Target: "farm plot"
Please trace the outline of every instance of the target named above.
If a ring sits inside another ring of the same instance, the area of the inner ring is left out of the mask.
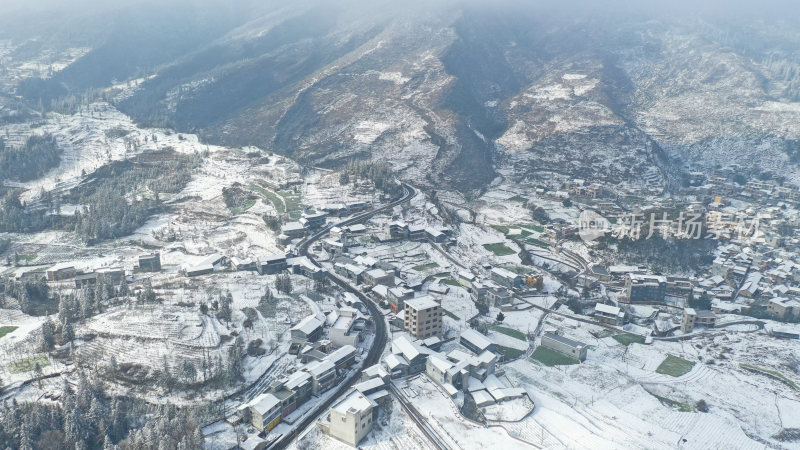
[[[578,360],[567,356],[554,350],[539,345],[534,351],[531,357],[531,359],[549,367],[561,365],[570,365],[579,364]]]
[[[660,364],[656,370],[656,373],[664,374],[675,377],[679,377],[688,373],[691,371],[695,364],[695,363],[673,355],[668,354],[664,361]]]

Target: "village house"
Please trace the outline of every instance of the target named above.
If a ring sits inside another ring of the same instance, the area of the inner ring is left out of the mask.
[[[315,341],[322,335],[324,320],[314,315],[309,315],[293,326],[290,330],[292,340],[298,342]]]
[[[777,297],[771,299],[767,305],[767,313],[774,318],[785,320],[789,320],[800,317],[800,301],[784,297]]]
[[[520,275],[501,267],[493,267],[490,273],[491,280],[507,288],[514,289],[522,289],[525,285],[525,279]]]
[[[594,317],[606,324],[617,326],[623,325],[625,317],[625,312],[621,310],[621,308],[615,306],[598,303],[595,306]]]
[[[572,358],[582,361],[586,360],[587,352],[587,345],[583,343],[552,333],[545,333],[541,340],[541,345],[547,348],[554,350]]]
[[[262,275],[269,274],[277,274],[287,269],[287,260],[285,254],[273,254],[259,257],[257,261],[257,272]]]
[[[270,393],[262,393],[254,399],[249,404],[252,425],[257,429],[262,432],[271,430],[281,422],[281,402],[279,398]]]
[[[714,328],[716,325],[717,316],[711,311],[705,310],[697,310],[693,308],[684,308],[681,326],[681,331],[684,333],[688,333],[692,331],[695,326],[700,326],[708,328]]]
[[[467,348],[474,353],[479,354],[485,351],[494,351],[496,346],[487,337],[472,329],[467,329],[461,333],[460,340],[459,339],[460,344]]]
[[[49,281],[58,281],[70,279],[75,277],[77,273],[75,268],[71,265],[64,263],[54,266],[46,271],[46,279]]]
[[[322,430],[331,436],[347,444],[355,447],[371,430],[373,425],[373,411],[378,405],[356,389],[342,400],[334,405],[330,411],[329,420],[320,422],[319,425]]]
[[[152,254],[139,256],[138,261],[138,272],[157,272],[161,270],[161,261],[159,251]]]

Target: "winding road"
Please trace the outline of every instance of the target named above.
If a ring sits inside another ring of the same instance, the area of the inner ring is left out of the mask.
[[[367,355],[362,362],[362,369],[378,363],[387,343],[387,336],[386,325],[383,314],[369,298],[349,283],[330,271],[325,270],[329,279],[344,290],[358,296],[367,308],[369,312],[375,327],[375,337]],[[297,256],[307,256],[311,262],[318,267],[323,268],[308,251],[312,244],[329,233],[330,229],[334,227],[341,227],[361,222],[375,215],[393,208],[409,201],[417,195],[416,189],[404,183],[402,185],[403,193],[401,197],[383,206],[354,216],[350,218],[333,224],[329,224],[297,244]],[[337,387],[335,393],[309,411],[304,419],[295,426],[290,433],[283,435],[271,445],[270,449],[284,449],[304,430],[313,423],[320,414],[327,409],[358,380],[358,376],[352,376]]]

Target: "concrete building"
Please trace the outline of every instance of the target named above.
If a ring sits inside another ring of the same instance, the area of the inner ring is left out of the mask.
[[[283,386],[294,393],[296,405],[298,407],[305,403],[311,396],[313,390],[311,374],[305,371],[296,371],[288,377]]]
[[[139,256],[138,261],[138,270],[141,272],[157,272],[161,270],[161,266],[160,253],[156,252],[152,254]]]
[[[320,423],[320,427],[331,436],[354,447],[371,431],[373,423],[373,411],[378,405],[356,389],[346,397],[341,401],[333,406],[330,411],[329,421]]]
[[[496,346],[487,337],[472,329],[463,331],[460,337],[460,344],[467,348],[474,353],[479,354],[487,350],[493,352]]]
[[[625,277],[625,294],[624,299],[631,303],[650,302],[663,302],[666,294],[667,284],[666,278],[662,276],[650,275],[643,275],[631,273]]]
[[[49,281],[59,281],[68,279],[73,278],[77,275],[76,269],[70,265],[60,264],[55,266],[54,266],[46,271],[46,279]]]
[[[405,301],[405,330],[416,339],[425,339],[432,336],[441,337],[442,333],[442,316],[443,312],[440,304],[429,296],[424,296]]]
[[[357,346],[361,340],[363,331],[366,323],[365,319],[360,317],[359,312],[355,309],[351,307],[344,307],[332,314],[337,314],[331,325],[329,333],[330,339],[334,346],[341,347],[346,345]]]
[[[258,258],[256,268],[259,274],[263,275],[266,274],[277,274],[288,268],[287,261],[285,254],[276,254],[263,256]]]
[[[409,288],[400,286],[396,286],[388,289],[386,297],[390,304],[392,310],[396,312],[403,309],[405,300],[411,299],[414,297],[415,291]]]
[[[324,321],[316,316],[314,315],[309,315],[303,319],[290,329],[290,332],[292,340],[300,342],[310,341],[314,341],[318,339],[322,333]]]
[[[249,406],[252,424],[255,428],[262,432],[272,430],[281,421],[281,399],[270,393],[262,393],[250,402]]]
[[[374,286],[379,284],[389,286],[394,286],[394,273],[391,273],[379,268],[378,268],[365,271],[362,276],[364,283]]]
[[[606,324],[618,326],[622,325],[624,323],[625,313],[621,308],[615,306],[598,303],[595,306],[595,310],[594,317]]]
[[[513,303],[512,302],[512,293],[507,287],[488,285],[483,292],[484,294],[483,300],[487,305],[492,306],[499,307]]]
[[[587,345],[583,343],[552,333],[545,333],[542,338],[541,345],[545,347],[559,352],[565,355],[583,362],[587,355]]]
[[[717,317],[712,311],[704,310],[697,310],[693,308],[684,308],[681,326],[681,332],[686,333],[691,332],[695,326],[702,326],[708,328],[715,328]]]
[[[767,312],[773,317],[778,319],[787,320],[800,316],[800,301],[784,297],[777,297],[770,300],[767,306]]]
[[[337,370],[343,370],[348,368],[355,364],[356,348],[351,345],[345,345],[326,356],[325,360],[331,362]]]
[[[312,391],[314,395],[319,395],[327,391],[332,386],[336,376],[336,372],[335,365],[329,360],[320,361],[311,363],[306,367],[307,372],[310,374],[312,382]]]
[[[507,288],[520,289],[526,286],[525,280],[522,276],[501,267],[493,267],[490,273],[491,280]]]

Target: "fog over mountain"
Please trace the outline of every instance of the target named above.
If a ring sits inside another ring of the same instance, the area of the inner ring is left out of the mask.
[[[168,125],[180,131],[196,132],[212,143],[261,146],[322,166],[335,166],[355,157],[391,161],[411,179],[454,187],[465,192],[487,185],[500,167],[512,165],[519,176],[544,164],[569,164],[572,171],[601,175],[613,170],[634,177],[654,161],[671,178],[687,166],[712,166],[722,161],[752,162],[765,171],[783,167],[798,132],[795,120],[784,120],[783,109],[795,111],[800,91],[796,60],[799,36],[788,22],[775,19],[789,4],[774,2],[756,7],[749,2],[700,3],[681,2],[659,7],[642,6],[637,2],[492,2],[451,1],[410,3],[384,2],[240,2],[170,3],[162,5],[136,1],[96,11],[91,1],[67,14],[63,27],[51,27],[36,43],[45,46],[90,46],[92,51],[45,82],[26,81],[19,89],[29,101],[48,103],[55,97],[106,88],[115,83],[146,78],[137,90],[114,99],[119,108],[144,125]],[[759,147],[757,156],[741,148]],[[99,26],[75,26],[96,21]]]
[[[800,18],[797,0],[496,0],[5,0],[0,3],[0,449],[94,450],[367,449],[793,449],[800,445]]]

